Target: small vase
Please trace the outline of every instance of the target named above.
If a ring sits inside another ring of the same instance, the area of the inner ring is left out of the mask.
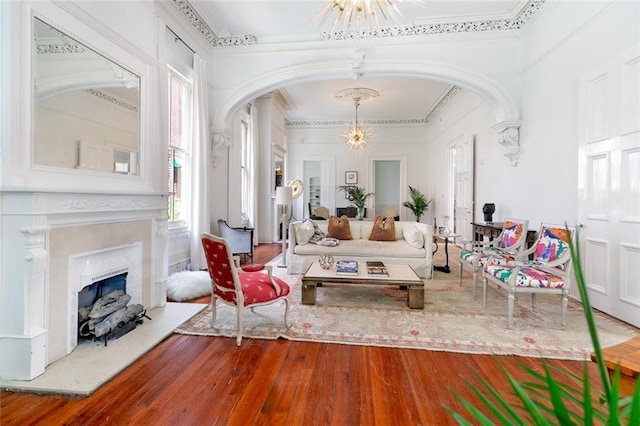
[[[365,216],[365,207],[358,207],[358,220],[363,220]]]

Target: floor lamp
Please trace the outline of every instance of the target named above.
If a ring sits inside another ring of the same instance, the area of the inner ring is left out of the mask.
[[[281,234],[282,242],[282,251],[281,264],[277,267],[287,267],[286,251],[287,235],[287,227],[288,223],[287,216],[287,210],[288,206],[292,203],[292,188],[290,187],[281,186],[276,188],[276,205],[282,210],[281,219],[281,224],[282,230]]]

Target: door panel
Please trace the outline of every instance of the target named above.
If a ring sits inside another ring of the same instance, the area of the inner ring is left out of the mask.
[[[401,165],[399,160],[374,160],[374,180],[375,196],[373,197],[374,209],[374,213],[373,217],[380,215],[386,216],[389,211],[394,210],[396,214],[400,214],[400,197]]]
[[[449,145],[449,182],[450,188],[449,192],[448,209],[450,217],[453,217],[453,221],[449,220],[449,227],[453,227],[452,232],[462,235],[462,240],[472,241],[473,237],[473,231],[472,227],[474,208],[474,138],[472,134],[467,136],[461,136],[453,140]]]
[[[640,326],[640,283],[637,266],[640,262],[640,57],[640,46],[636,46],[582,76],[580,80],[579,173],[579,205],[580,241],[583,257],[582,261],[590,299],[593,307],[636,326]]]

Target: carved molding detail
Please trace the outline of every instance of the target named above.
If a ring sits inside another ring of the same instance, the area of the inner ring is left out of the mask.
[[[196,12],[186,0],[174,0],[174,2],[180,11],[187,19],[192,26],[214,47],[221,47],[258,44],[255,36],[249,35],[229,37],[218,37],[213,31]]]
[[[138,111],[138,107],[122,100],[95,89],[86,89],[86,92],[96,97],[125,109],[136,112]]]
[[[40,255],[44,254],[48,255],[46,248],[46,243],[50,228],[48,225],[39,225],[37,226],[21,227],[20,231],[25,238],[25,242],[24,246],[25,250],[25,260],[28,262],[35,262],[40,259]]]
[[[520,122],[503,122],[493,127],[498,133],[498,142],[505,148],[505,154],[510,160],[513,167],[517,166],[518,164],[520,154],[519,135]]]
[[[337,31],[333,33],[323,32],[322,36],[323,40],[352,40],[362,38],[378,38],[462,33],[508,30],[517,30],[523,27],[544,4],[547,0],[531,0],[518,16],[512,19],[500,19],[447,23],[439,23],[419,25],[396,26],[372,29],[367,33],[365,29],[359,35],[354,31]],[[186,0],[172,0],[178,9],[195,29],[214,47],[244,46],[257,44],[257,38],[252,35],[248,35],[228,37],[218,37],[215,33],[196,12]],[[354,71],[354,78],[358,79],[361,75]]]
[[[48,245],[50,226],[46,225],[41,225],[37,226],[31,226],[21,227],[20,231],[23,235],[25,239],[24,246],[24,258],[23,281],[24,285],[29,288],[29,292],[39,299],[32,308],[34,312],[41,308],[44,310],[43,316],[38,316],[30,315],[27,324],[32,330],[37,327],[42,329],[46,329],[46,324],[49,306],[47,284],[47,273],[49,266],[49,254]]]
[[[351,56],[352,68],[352,76],[354,80],[357,80],[364,75],[363,69],[364,59],[365,54],[361,52],[358,52]]]
[[[285,119],[285,125],[288,127],[335,127],[348,126],[353,124],[353,121],[349,120],[289,120]],[[423,125],[427,123],[426,119],[394,119],[384,120],[381,119],[377,120],[360,120],[357,122],[367,125],[375,125],[379,126],[390,125]]]
[[[144,200],[114,200],[92,199],[86,199],[84,200],[71,200],[60,203],[62,206],[69,210],[84,210],[107,209],[115,210],[128,209],[149,208],[154,206],[150,201]]]
[[[435,118],[452,99],[460,93],[462,89],[457,86],[453,86],[448,92],[433,109],[426,117],[426,122],[428,123],[432,122]]]
[[[532,0],[515,19],[499,19],[479,21],[473,21],[449,23],[439,23],[420,25],[396,26],[379,28],[374,28],[368,31],[362,30],[359,35],[353,30],[347,32],[341,31],[337,31],[333,33],[323,32],[322,36],[324,40],[352,40],[362,38],[378,38],[443,34],[466,33],[475,32],[509,30],[517,30],[523,27],[542,6],[547,0]]]
[[[36,44],[36,54],[81,54],[86,53],[87,49],[80,44],[74,43],[75,44],[66,43],[62,44],[56,43],[46,43],[48,44],[41,43]]]
[[[223,159],[227,149],[230,143],[230,138],[224,133],[211,131],[211,158],[213,167],[216,168],[220,160]]]

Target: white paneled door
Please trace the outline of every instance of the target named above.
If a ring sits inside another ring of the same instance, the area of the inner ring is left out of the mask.
[[[448,215],[453,218],[453,222],[449,221],[449,227],[453,226],[454,232],[461,235],[463,240],[469,241],[473,240],[472,229],[474,206],[474,135],[462,135],[452,140],[448,145],[448,157],[449,193],[448,198],[449,202],[448,211]]]
[[[594,308],[636,326],[640,326],[640,56],[640,45],[617,56],[609,62],[583,75],[580,82],[580,97],[579,206],[580,244],[583,268],[591,302]]]

